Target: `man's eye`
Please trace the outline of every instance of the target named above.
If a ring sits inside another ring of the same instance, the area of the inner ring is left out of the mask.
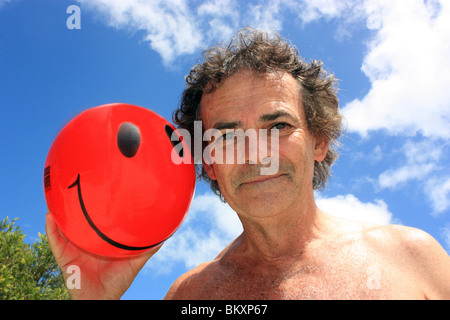
[[[222,135],[221,138],[222,139],[225,141],[233,139],[235,137],[235,133],[234,131],[228,132],[228,131]]]
[[[288,127],[289,125],[289,124],[282,122],[280,123],[278,123],[273,126],[272,129],[276,129],[281,130]]]

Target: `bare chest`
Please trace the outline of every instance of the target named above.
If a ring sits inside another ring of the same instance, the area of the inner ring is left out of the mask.
[[[319,260],[306,264],[302,264],[292,269],[288,272],[280,273],[276,272],[263,274],[250,268],[241,269],[237,268],[226,268],[216,273],[199,287],[198,298],[219,299],[311,299],[315,300],[326,299],[418,299],[423,297],[419,289],[407,274],[395,267],[379,263],[375,261],[367,261],[360,259],[355,259],[351,261],[345,261],[345,259],[332,259],[328,258],[326,264]]]

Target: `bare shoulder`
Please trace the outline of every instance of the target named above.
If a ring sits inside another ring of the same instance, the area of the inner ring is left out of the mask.
[[[333,217],[332,218],[333,225],[335,232],[331,235],[344,235],[344,239],[348,236],[356,236],[356,238],[362,240],[371,247],[391,252],[399,251],[414,256],[429,255],[431,251],[444,251],[439,244],[433,237],[424,231],[416,228],[399,225],[379,225]]]
[[[400,251],[413,257],[420,258],[428,257],[432,254],[446,252],[435,239],[425,231],[416,228],[398,225],[389,225],[387,226],[379,226],[365,229],[364,234],[367,240],[375,242],[380,248],[392,251]]]
[[[400,266],[405,272],[409,272],[414,275],[414,280],[421,285],[426,297],[432,299],[450,299],[450,257],[438,242],[431,235],[424,231],[416,228],[396,225],[385,226],[370,228],[364,231],[364,237],[369,245],[374,248],[387,258],[390,263]]]
[[[210,274],[209,269],[211,269],[210,264],[213,262],[206,262],[180,276],[172,285],[168,291],[164,299],[167,300],[179,300],[194,299],[198,299],[198,294],[202,289],[202,285],[205,281],[207,276]]]

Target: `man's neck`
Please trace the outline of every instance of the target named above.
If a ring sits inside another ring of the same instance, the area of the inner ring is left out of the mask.
[[[292,210],[289,212],[283,212],[271,217],[266,217],[258,219],[254,218],[241,218],[245,230],[239,240],[239,252],[252,260],[278,268],[288,267],[292,263],[296,263],[301,260],[306,251],[309,244],[320,237],[327,228],[328,217],[318,209],[313,200],[308,206],[302,205],[302,209]]]

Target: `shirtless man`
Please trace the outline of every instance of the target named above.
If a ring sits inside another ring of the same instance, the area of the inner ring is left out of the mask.
[[[207,262],[179,277],[166,294],[166,299],[450,299],[450,257],[431,236],[420,230],[401,226],[376,226],[332,217],[321,211],[315,204],[314,190],[324,186],[331,165],[336,156],[335,145],[340,132],[341,117],[338,111],[333,77],[325,74],[318,63],[306,64],[299,59],[295,50],[282,40],[254,30],[240,32],[230,47],[208,51],[205,63],[196,66],[187,79],[188,87],[183,94],[181,107],[175,114],[175,121],[180,127],[192,130],[192,120],[201,120],[205,130],[215,128],[225,133],[227,129],[277,129],[279,134],[278,148],[279,170],[274,174],[261,176],[262,158],[252,163],[249,148],[245,150],[246,164],[224,163],[203,163],[201,174],[211,185],[212,189],[234,209],[242,223],[244,231],[211,262]],[[83,276],[81,289],[71,289],[70,294],[73,299],[119,299],[128,288],[143,265],[158,249],[134,258],[116,260],[97,257],[78,249],[60,235],[49,213],[46,226],[50,244],[56,259],[63,271],[70,265],[79,265]],[[225,134],[222,138],[225,144],[228,138]]]

